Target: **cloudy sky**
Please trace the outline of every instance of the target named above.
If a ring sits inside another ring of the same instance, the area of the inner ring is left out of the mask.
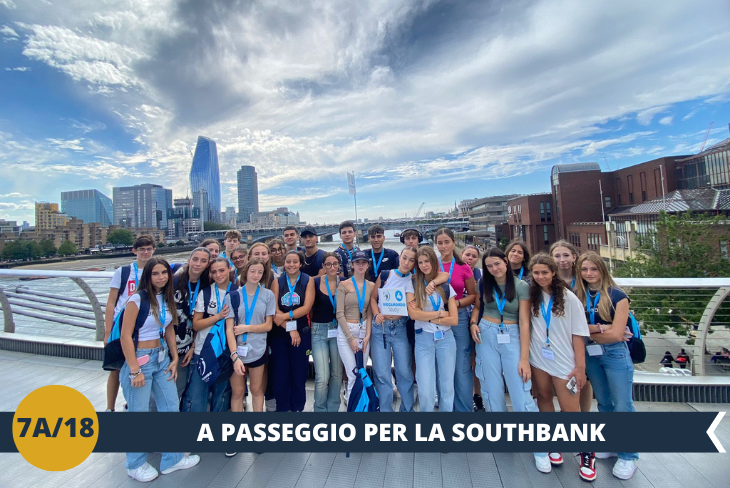
[[[111,196],[111,187],[153,182],[173,189],[175,198],[186,194],[192,152],[199,134],[218,141],[223,206],[237,205],[235,173],[244,164],[258,168],[261,210],[286,205],[310,222],[332,222],[354,217],[352,197],[347,194],[346,171],[357,173],[359,217],[412,215],[423,201],[427,210],[445,210],[461,199],[508,193],[548,192],[550,167],[555,164],[594,161],[611,170],[666,155],[697,153],[710,122],[714,122],[708,145],[728,137],[730,98],[730,3],[725,0],[695,2],[663,0],[555,1],[281,0],[242,1],[102,0],[32,1],[0,0],[0,218],[33,221],[33,201],[60,201],[61,191],[95,188]]]

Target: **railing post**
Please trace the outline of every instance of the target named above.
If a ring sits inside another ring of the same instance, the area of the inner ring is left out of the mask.
[[[698,326],[697,336],[695,342],[695,349],[694,360],[697,375],[705,376],[705,357],[704,353],[706,344],[706,338],[712,321],[717,311],[724,300],[730,293],[730,287],[721,287],[709,301],[702,316]]]
[[[103,341],[104,339],[105,332],[104,311],[98,299],[92,289],[87,285],[83,279],[79,278],[71,278],[84,292],[92,306],[94,313],[96,325],[96,341]]]
[[[11,306],[7,297],[4,293],[2,288],[0,286],[0,305],[2,306],[4,319],[4,332],[15,333],[15,326]]]

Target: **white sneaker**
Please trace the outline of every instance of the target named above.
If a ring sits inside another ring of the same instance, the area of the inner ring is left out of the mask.
[[[191,468],[198,464],[201,458],[197,455],[190,455],[188,456],[184,456],[178,463],[173,466],[162,471],[162,474],[169,474],[178,470]]]
[[[238,453],[236,452],[227,452],[226,451],[225,456],[231,458],[229,457],[233,457]]]
[[[128,476],[138,481],[143,482],[148,482],[153,480],[158,477],[158,471],[148,463],[146,461],[143,465],[135,469],[127,469]]]
[[[535,462],[537,470],[542,473],[551,473],[552,467],[549,456],[545,455],[540,455],[534,454]]]
[[[613,475],[618,478],[623,480],[627,480],[631,479],[635,472],[637,467],[635,460],[618,459],[614,466],[613,471]]]
[[[270,399],[272,400],[267,400],[265,401],[266,411],[269,412],[276,412],[276,400],[274,399]]]
[[[607,459],[617,457],[617,453],[600,452],[596,452],[594,456],[598,459]]]

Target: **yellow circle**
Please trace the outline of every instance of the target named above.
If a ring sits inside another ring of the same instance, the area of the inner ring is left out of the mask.
[[[86,397],[74,389],[64,386],[52,385],[38,388],[26,396],[18,407],[14,415],[12,428],[15,445],[26,461],[38,468],[50,471],[61,471],[71,469],[85,460],[93,450],[98,438],[98,418],[92,405]]]

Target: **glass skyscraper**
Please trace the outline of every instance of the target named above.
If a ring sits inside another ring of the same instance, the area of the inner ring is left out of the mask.
[[[206,221],[219,222],[221,213],[221,201],[219,168],[216,143],[207,137],[199,136],[193,158],[190,174],[190,186],[195,208],[202,209],[201,216]]]
[[[259,212],[258,189],[257,174],[253,166],[242,166],[237,173],[238,201],[238,220],[241,222],[251,222],[250,215]]]
[[[84,223],[99,223],[103,226],[108,226],[113,224],[113,205],[111,199],[97,190],[81,190],[77,191],[61,192],[61,211],[69,217],[74,217],[84,221]]]
[[[127,187],[113,187],[113,206],[114,224],[119,225],[124,228],[153,228],[168,229],[167,210],[173,208],[172,190],[166,189],[159,185],[146,184]]]

